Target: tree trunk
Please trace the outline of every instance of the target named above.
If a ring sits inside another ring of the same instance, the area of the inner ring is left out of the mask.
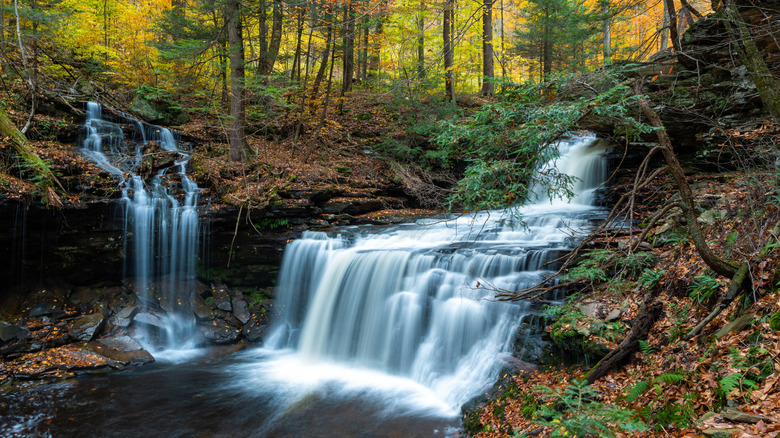
[[[443,21],[442,25],[443,31],[444,71],[445,69],[445,94],[453,101],[455,100],[453,71],[454,65],[454,56],[453,39],[451,35],[454,10],[454,0],[445,0],[443,15]]]
[[[271,37],[267,54],[263,61],[262,75],[268,75],[272,73],[280,48],[282,36],[283,12],[283,7],[282,0],[273,0],[273,19]]]
[[[551,21],[549,9],[545,9],[545,14],[544,33],[543,37],[542,64],[543,73],[542,78],[544,83],[548,81],[552,72],[552,51],[553,47],[552,36],[552,26],[554,25]]]
[[[369,36],[370,29],[369,26],[369,20],[367,16],[364,20],[364,24],[363,41],[361,49],[362,55],[362,60],[360,69],[361,71],[359,74],[362,80],[368,80],[368,58]]]
[[[605,66],[611,64],[611,26],[610,7],[609,0],[602,0],[601,8],[602,16],[603,50],[603,60]]]
[[[780,85],[769,70],[764,57],[757,47],[752,35],[733,0],[723,0],[722,9],[726,19],[725,22],[730,36],[737,48],[739,56],[753,79],[762,102],[765,108],[776,122],[780,122]]]
[[[481,92],[482,96],[492,96],[494,92],[494,86],[493,82],[494,76],[493,37],[492,10],[493,0],[484,0],[483,5],[482,25],[483,37],[482,51],[483,65],[483,80]]]
[[[352,4],[351,0],[345,6],[343,17],[343,58],[342,81],[342,86],[341,95],[343,96],[352,89],[352,85],[354,70],[354,15],[352,9]]]
[[[258,75],[262,75],[265,62],[264,60],[268,58],[268,37],[267,14],[267,5],[266,0],[259,0],[257,16],[258,20],[259,53],[256,70]]]
[[[676,8],[674,4],[674,0],[664,0],[669,20],[669,27],[668,27],[670,36],[674,50],[677,52],[681,51],[679,35],[677,29],[677,19]]]
[[[330,55],[330,50],[332,42],[333,36],[333,26],[332,21],[328,28],[327,35],[326,39],[325,48],[322,53],[322,57],[319,69],[315,78],[312,89],[311,96],[312,105],[317,96],[320,85],[324,77],[328,63],[328,58]]]
[[[383,0],[380,13],[381,15],[377,20],[374,32],[374,37],[371,46],[368,64],[368,72],[374,72],[373,75],[379,80],[381,65],[380,63],[381,59],[381,54],[382,38],[384,30],[384,24],[387,13],[387,0]]]
[[[297,18],[296,46],[293,59],[293,64],[290,77],[291,82],[293,82],[300,79],[300,67],[302,47],[303,26],[305,9],[301,6],[299,9],[299,14]]]
[[[229,47],[230,73],[231,80],[230,87],[230,124],[229,133],[230,161],[241,161],[244,157],[246,147],[245,136],[245,125],[246,127],[244,92],[245,77],[244,64],[244,53],[239,0],[226,0],[226,20],[228,33]]]
[[[663,14],[662,27],[660,35],[660,40],[659,51],[664,51],[667,49],[669,40],[669,25],[670,27],[668,8],[665,0],[661,3],[663,3]]]
[[[637,102],[641,110],[651,125],[655,127],[661,150],[664,156],[681,197],[681,208],[694,244],[703,261],[714,271],[720,275],[732,278],[738,269],[734,265],[718,257],[708,245],[698,222],[693,195],[682,168],[675,154],[669,137],[664,128],[660,118],[650,106],[648,101],[642,94],[640,81],[634,80],[634,93],[639,97]]]
[[[425,19],[424,15],[425,7],[425,1],[421,0],[419,6],[419,14],[417,18],[417,34],[418,32],[417,41],[417,76],[421,79],[425,77]]]

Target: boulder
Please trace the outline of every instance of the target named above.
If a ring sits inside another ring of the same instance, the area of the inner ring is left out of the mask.
[[[93,313],[77,319],[73,322],[70,328],[70,333],[71,337],[79,341],[90,341],[96,337],[102,330],[106,322],[105,316],[100,313]]]
[[[193,312],[198,319],[205,320],[210,320],[214,319],[214,315],[211,309],[202,297],[196,292],[198,291],[193,291],[190,296],[190,302]]]
[[[4,343],[13,341],[18,340],[25,340],[31,338],[31,333],[25,327],[16,325],[10,324],[6,322],[0,321],[0,340]]]
[[[265,320],[257,315],[256,314],[252,314],[249,321],[245,324],[242,330],[244,337],[250,342],[254,343],[258,343],[262,341],[266,333],[266,327]]]
[[[139,365],[154,361],[153,357],[148,351],[141,349],[124,350],[116,348],[109,347],[102,340],[90,342],[85,346],[84,350],[96,355],[105,360],[106,364],[112,368],[121,369],[127,366]],[[132,342],[124,340],[118,340],[116,341],[109,341],[109,344],[121,347],[135,348]]]
[[[129,336],[123,335],[114,337],[104,338],[96,341],[106,347],[122,351],[133,351],[142,350],[143,348],[139,341]]]
[[[134,318],[138,313],[140,309],[136,306],[131,305],[123,308],[109,319],[109,324],[120,328],[127,328],[132,323]]]
[[[594,319],[604,319],[609,312],[609,308],[606,304],[598,302],[592,302],[590,303],[581,304],[578,306],[580,312],[585,315]]]
[[[165,328],[165,325],[160,317],[156,315],[146,312],[139,313],[134,317],[134,322],[144,324],[158,328],[163,329]]]
[[[150,123],[162,125],[180,125],[189,122],[189,115],[183,110],[171,102],[153,93],[146,94],[138,93],[134,98],[129,109],[140,118]]]
[[[208,341],[218,344],[227,344],[236,342],[239,338],[242,332],[242,331],[233,327],[221,320],[217,319],[206,325],[199,325],[199,329],[203,335]]]
[[[233,299],[233,314],[242,324],[246,324],[250,318],[250,314],[248,306],[246,301],[242,299]]]
[[[229,312],[232,310],[231,299],[231,295],[229,290],[225,285],[221,285],[216,287],[212,290],[212,295],[214,299],[214,303],[217,308]]]

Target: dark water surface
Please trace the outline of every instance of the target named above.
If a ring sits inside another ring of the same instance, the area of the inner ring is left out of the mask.
[[[307,375],[284,382],[285,377],[264,375],[261,367],[257,374],[247,370],[258,368],[257,360],[271,362],[280,360],[278,353],[253,350],[226,357],[204,357],[181,364],[150,364],[139,369],[113,373],[84,375],[72,380],[42,385],[22,384],[11,392],[0,394],[0,436],[9,437],[363,437],[435,437],[456,436],[460,420],[454,415],[426,415],[412,412],[420,406],[419,393],[414,388],[408,391],[408,403],[399,400],[399,385],[391,390],[394,406],[382,400],[388,395],[370,386],[371,376],[344,370],[343,380]],[[290,373],[307,372],[305,367],[289,368]],[[350,373],[357,382],[348,383]],[[432,410],[430,405],[423,412]]]

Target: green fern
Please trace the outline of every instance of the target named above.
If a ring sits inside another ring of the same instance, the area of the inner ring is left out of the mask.
[[[731,391],[740,386],[740,381],[743,376],[739,373],[731,373],[721,379],[718,383],[718,388],[721,393],[726,396],[731,393]]]
[[[649,355],[655,352],[654,348],[651,344],[644,340],[638,340],[639,346],[640,351],[644,354]]]
[[[629,403],[633,403],[638,397],[642,395],[649,386],[648,382],[643,380],[636,383],[629,392],[626,397],[626,401]]]
[[[685,375],[677,373],[666,373],[656,377],[655,380],[660,381],[667,384],[675,384],[685,379]]]
[[[772,315],[769,320],[769,324],[771,328],[775,331],[780,331],[780,310],[779,310]]]

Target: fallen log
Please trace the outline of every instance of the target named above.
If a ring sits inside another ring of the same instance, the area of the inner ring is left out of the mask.
[[[659,319],[663,311],[663,303],[647,297],[639,311],[632,328],[622,342],[593,367],[587,376],[587,381],[590,385],[605,375],[612,369],[626,362],[635,351],[639,349],[639,341],[646,339],[655,322]]]

